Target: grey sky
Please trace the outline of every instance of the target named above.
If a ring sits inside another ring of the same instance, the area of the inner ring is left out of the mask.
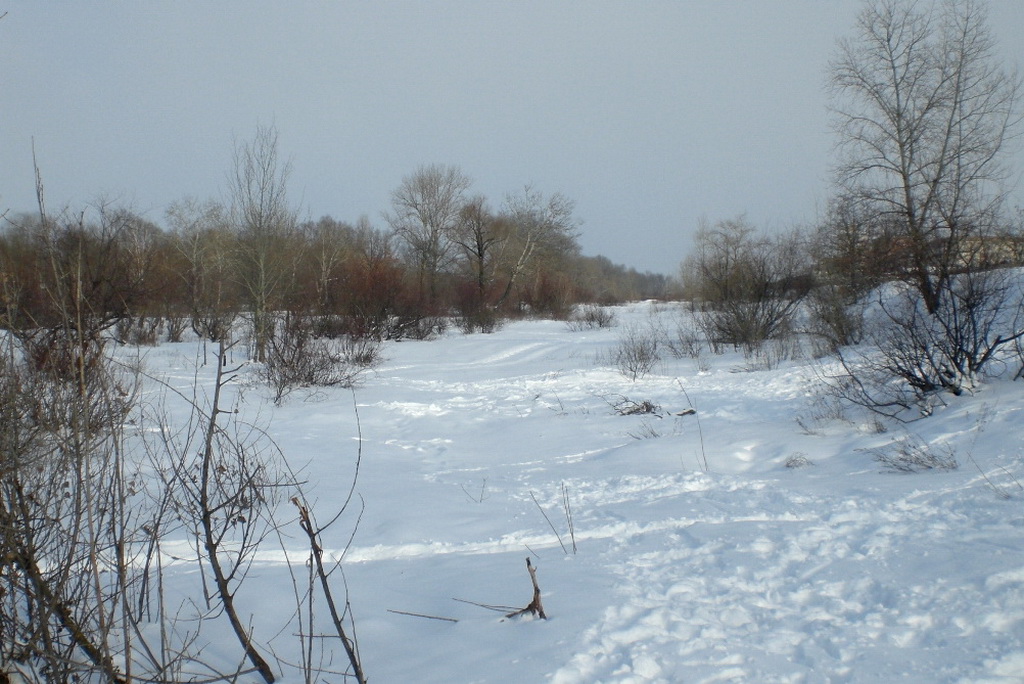
[[[379,227],[393,189],[422,163],[455,164],[476,181],[472,191],[486,195],[494,207],[528,183],[547,193],[561,192],[576,201],[584,252],[641,269],[674,275],[701,216],[713,221],[745,213],[754,224],[774,230],[812,221],[827,200],[831,146],[824,83],[837,36],[848,34],[860,3],[854,0],[533,1],[124,3],[9,2],[0,25],[0,209],[33,210],[32,136],[50,204],[80,207],[101,194],[122,199],[161,224],[166,205],[185,196],[221,196],[235,138],[251,138],[258,122],[276,124],[282,153],[292,161],[291,196],[306,217],[330,216],[353,222],[365,214]],[[1024,1],[993,0],[990,11],[994,31],[1008,60],[1024,58]]]

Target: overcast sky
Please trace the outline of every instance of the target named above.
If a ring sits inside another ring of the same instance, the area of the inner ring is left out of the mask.
[[[584,252],[643,270],[673,274],[691,246],[692,232],[702,217],[715,221],[745,213],[752,223],[773,230],[813,222],[828,199],[832,142],[824,83],[837,37],[848,34],[860,3],[854,0],[491,1],[315,2],[15,2],[0,4],[0,98],[0,210],[33,210],[32,137],[50,205],[81,207],[100,195],[121,199],[161,225],[166,205],[185,196],[223,198],[234,139],[251,139],[258,123],[277,125],[281,154],[292,161],[291,198],[304,217],[333,216],[353,223],[364,214],[377,226],[402,178],[424,164],[454,164],[474,180],[473,192],[484,194],[497,209],[506,195],[529,184],[546,193],[561,192],[575,201]],[[1024,61],[1024,1],[991,0],[992,27],[1008,59]]]

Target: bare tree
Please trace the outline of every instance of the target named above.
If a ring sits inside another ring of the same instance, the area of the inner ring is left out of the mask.
[[[878,350],[866,355],[853,350],[839,350],[846,371],[836,384],[844,397],[872,409],[895,415],[912,406],[927,412],[936,394],[969,391],[1003,348],[1021,338],[1019,290],[996,268],[1014,259],[1004,259],[1009,232],[1004,203],[1008,169],[1003,162],[1021,122],[1019,77],[1004,70],[996,59],[984,5],[976,0],[925,3],[900,0],[870,0],[859,17],[854,38],[841,42],[831,72],[841,155],[838,166],[839,204],[870,227],[867,233],[887,236],[888,261],[881,275],[906,282],[878,293],[873,320],[866,320],[865,336]]]
[[[479,301],[484,301],[493,280],[494,260],[494,253],[508,237],[507,232],[501,230],[497,219],[487,206],[486,200],[481,194],[468,200],[459,212],[459,219],[453,239],[465,256],[469,272],[472,276]]]
[[[836,177],[841,194],[848,200],[863,205],[863,213],[899,227],[894,247],[902,253],[905,277],[918,290],[929,314],[940,308],[941,291],[955,271],[966,238],[989,232],[999,218],[1008,171],[1002,161],[1009,150],[1008,144],[1020,122],[1019,100],[1021,83],[1018,77],[1003,70],[994,55],[994,42],[986,23],[985,5],[975,0],[924,4],[907,0],[870,0],[858,18],[855,37],[840,42],[838,55],[830,67],[840,154]]]
[[[284,244],[296,226],[296,213],[288,204],[287,185],[291,170],[290,164],[279,159],[277,131],[275,127],[259,125],[252,141],[235,143],[232,174],[228,178],[239,235],[239,278],[247,297],[253,337],[253,358],[264,362],[270,339],[274,332],[274,306],[284,295],[292,270]]]
[[[456,302],[461,318],[460,325],[468,332],[478,329],[487,332],[493,331],[500,320],[494,303],[494,287],[499,255],[504,244],[511,236],[510,223],[505,217],[497,216],[490,210],[484,197],[479,195],[470,199],[461,210],[453,239],[463,257],[463,276],[470,280],[461,284],[456,293]]]
[[[355,230],[352,226],[338,221],[329,216],[325,216],[314,223],[309,221],[301,226],[305,250],[303,262],[307,285],[305,289],[296,293],[296,298],[305,299],[306,306],[318,317],[317,328],[318,332],[325,335],[334,333],[329,322],[333,316],[339,313],[339,291],[343,286],[345,262],[354,249]]]
[[[118,278],[121,288],[125,291],[123,313],[117,322],[117,338],[123,342],[131,344],[156,344],[156,339],[161,320],[155,302],[159,287],[158,262],[165,235],[157,225],[127,207],[119,205],[109,200],[102,199],[96,201],[93,206],[98,213],[101,233],[115,234],[114,248],[118,265]]]
[[[499,267],[506,284],[497,304],[504,303],[522,277],[530,272],[531,268],[544,259],[575,255],[580,250],[577,242],[579,222],[573,215],[575,203],[563,194],[555,193],[547,197],[531,186],[526,186],[520,194],[507,196],[502,214],[508,223],[510,236],[503,244]]]
[[[426,165],[419,168],[412,174],[405,177],[392,195],[392,212],[385,217],[395,234],[405,245],[418,270],[421,294],[425,292],[429,306],[435,304],[439,293],[439,275],[449,267],[453,249],[452,237],[457,225],[460,211],[464,204],[463,195],[472,182],[457,166]]]
[[[232,260],[234,238],[228,229],[228,219],[223,206],[214,201],[201,202],[192,198],[186,198],[170,205],[165,214],[173,232],[173,242],[183,261],[182,267],[177,274],[183,284],[193,331],[205,341],[218,342],[227,339],[236,314],[237,301]]]

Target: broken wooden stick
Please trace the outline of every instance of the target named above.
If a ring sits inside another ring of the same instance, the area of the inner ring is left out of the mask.
[[[496,612],[506,613],[511,610],[515,610],[515,608],[511,606],[507,606],[487,604],[453,597],[454,602],[455,601],[472,605]]]
[[[533,598],[529,605],[522,609],[510,613],[505,616],[507,618],[517,617],[527,613],[539,616],[542,619],[547,619],[541,600],[541,594],[536,576],[536,570],[527,556],[526,561],[527,568],[530,575],[533,587]]]

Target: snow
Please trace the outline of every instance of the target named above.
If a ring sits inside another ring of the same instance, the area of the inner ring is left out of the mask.
[[[785,361],[765,367],[736,353],[661,361],[652,373],[631,382],[609,360],[624,325],[673,325],[682,308],[647,303],[615,308],[619,328],[573,331],[561,321],[511,322],[496,332],[390,344],[383,363],[353,392],[340,389],[298,391],[276,408],[267,390],[243,381],[233,383],[229,400],[242,417],[264,428],[302,478],[321,522],[332,517],[348,496],[361,443],[355,502],[325,534],[325,556],[343,561],[333,579],[340,594],[348,587],[365,672],[371,682],[969,682],[1024,682],[1024,453],[1019,438],[1024,399],[1021,383],[998,378],[913,423],[901,424],[851,412],[852,423],[828,417],[818,381],[828,361]],[[294,592],[286,556],[301,565],[309,550],[294,523],[279,544],[265,542],[236,599],[262,647],[276,655],[282,682],[303,681],[284,661],[295,661]],[[145,370],[191,395],[194,382],[209,393],[213,372],[196,343],[160,346],[144,355]],[[955,454],[959,469],[908,474],[886,472],[869,453],[906,437]],[[477,604],[525,607],[533,594],[524,559],[534,563],[548,619],[504,617]],[[195,571],[186,539],[164,544],[169,585],[187,586]],[[661,405],[659,415],[618,415],[612,404],[624,398]],[[209,649],[235,659],[238,651],[227,636]],[[186,415],[168,398],[170,416]],[[334,667],[345,657],[335,644]]]

